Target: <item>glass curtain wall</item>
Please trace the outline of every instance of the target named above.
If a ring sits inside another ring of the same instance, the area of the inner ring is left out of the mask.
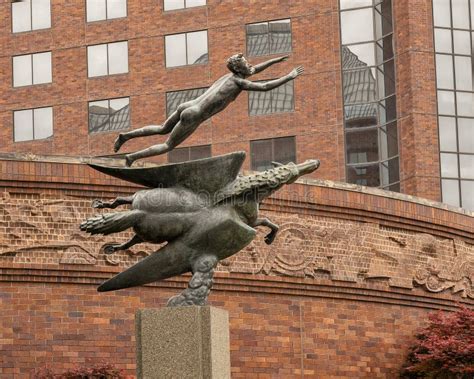
[[[393,191],[400,192],[396,97],[392,13],[392,0],[340,0],[341,49],[346,160],[346,180],[351,183],[382,188]]]
[[[474,210],[474,71],[474,0],[433,0],[434,38],[438,108],[438,120],[442,201],[448,204]]]

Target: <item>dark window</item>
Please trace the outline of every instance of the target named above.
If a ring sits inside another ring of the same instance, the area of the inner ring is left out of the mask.
[[[208,41],[207,30],[202,31],[192,32],[187,33],[168,35],[165,36],[165,47],[166,67],[174,67],[188,65],[199,64],[208,62]]]
[[[173,163],[177,163],[186,161],[199,159],[211,157],[211,145],[204,145],[200,146],[192,146],[188,147],[176,148],[168,153],[168,162]]]
[[[112,43],[89,46],[87,47],[88,67],[88,76],[91,77],[128,73],[128,42],[126,41]]]
[[[21,1],[12,2],[11,6],[12,14],[12,32],[14,33],[42,29],[46,29],[51,27],[51,11],[50,0],[23,0]]]
[[[273,167],[272,162],[276,162],[284,164],[291,162],[296,163],[296,154],[295,137],[285,137],[281,138],[276,138],[250,141],[251,159],[251,169],[257,171],[261,171],[269,169]]]
[[[247,43],[247,56],[257,56],[290,52],[292,47],[292,42],[291,23],[290,19],[280,20],[250,24],[246,25]]]
[[[87,0],[86,2],[87,22],[90,22],[109,19],[122,18],[127,16],[127,0]]]
[[[208,88],[196,88],[192,89],[178,91],[166,92],[166,107],[168,116],[172,114],[177,108],[181,104],[188,101],[195,99],[204,93]]]
[[[202,6],[206,5],[206,0],[164,0],[164,11],[168,11],[173,10],[189,8],[194,7]]]
[[[42,53],[30,54],[13,57],[13,86],[16,87],[47,83],[52,83],[52,75],[51,52],[44,52]]]
[[[15,111],[13,112],[14,122],[14,141],[17,142],[23,141],[45,139],[51,137],[53,134],[53,112],[52,107],[45,107],[43,108],[39,108]]]
[[[250,115],[258,115],[285,112],[289,112],[294,110],[294,81],[290,81],[270,91],[249,91],[248,95],[249,103],[248,107]]]
[[[127,129],[130,127],[130,114],[129,97],[125,98],[121,98],[104,100],[89,102],[89,133],[103,132]]]

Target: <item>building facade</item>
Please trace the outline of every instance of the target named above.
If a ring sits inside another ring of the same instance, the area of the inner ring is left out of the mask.
[[[227,73],[227,57],[242,51],[253,64],[287,54],[289,59],[255,76],[252,80],[276,79],[302,64],[306,71],[295,80],[269,92],[243,92],[229,107],[201,125],[189,139],[170,153],[150,160],[157,163],[176,162],[244,150],[247,154],[244,170],[264,170],[274,161],[284,162],[320,158],[322,166],[313,174],[264,201],[260,211],[281,226],[272,246],[263,244],[263,230],[245,250],[219,264],[209,304],[229,310],[233,378],[396,378],[417,330],[434,309],[453,311],[458,303],[474,305],[474,105],[473,98],[474,0],[72,0],[28,0],[0,3],[0,377],[29,378],[34,368],[48,365],[57,371],[107,360],[133,375],[135,367],[134,311],[141,307],[163,307],[167,299],[184,288],[189,277],[180,277],[146,286],[103,294],[95,292],[98,284],[156,250],[156,246],[141,245],[112,256],[104,253],[106,245],[130,238],[127,232],[115,237],[86,236],[77,229],[80,222],[96,212],[89,206],[94,198],[111,198],[136,192],[137,186],[96,173],[85,164],[92,158],[107,164],[122,164],[123,160],[113,160],[113,144],[118,133],[162,122],[183,102],[199,97],[216,79]],[[165,135],[127,141],[120,153],[134,151],[165,140]]]

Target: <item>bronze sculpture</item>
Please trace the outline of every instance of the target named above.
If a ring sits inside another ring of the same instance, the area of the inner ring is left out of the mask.
[[[194,132],[199,126],[203,122],[224,109],[244,90],[251,91],[268,91],[296,78],[303,73],[304,69],[300,66],[292,70],[289,74],[278,79],[262,82],[251,82],[245,78],[262,71],[274,64],[286,60],[288,56],[275,58],[254,66],[250,65],[242,54],[237,54],[230,57],[227,62],[227,66],[231,73],[225,75],[220,78],[203,94],[194,100],[181,104],[162,125],[151,125],[124,133],[120,133],[114,144],[114,151],[117,152],[126,141],[134,138],[159,134],[159,135],[170,134],[169,138],[164,143],[152,146],[143,150],[125,155],[126,166],[130,166],[135,160],[143,158],[162,154],[170,151],[180,144]]]

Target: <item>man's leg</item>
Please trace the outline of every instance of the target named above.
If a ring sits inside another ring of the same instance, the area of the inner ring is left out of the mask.
[[[127,141],[134,138],[147,136],[154,135],[162,135],[167,134],[172,131],[174,127],[178,122],[180,117],[179,113],[176,110],[164,123],[163,125],[151,125],[147,126],[124,133],[120,133],[115,141],[114,146],[114,152],[118,152],[122,145]]]

